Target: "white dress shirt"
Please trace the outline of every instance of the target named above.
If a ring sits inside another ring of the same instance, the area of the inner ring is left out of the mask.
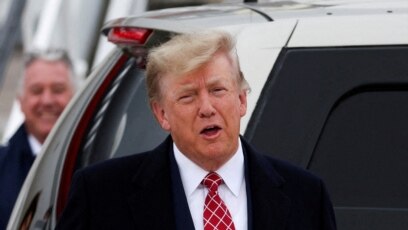
[[[239,142],[239,146],[237,151],[229,161],[224,164],[221,168],[216,171],[223,179],[224,183],[219,186],[219,195],[226,205],[232,217],[236,230],[244,230],[248,229],[247,226],[248,215],[247,210],[247,200],[244,171],[244,158],[240,139]],[[182,153],[180,151],[174,143],[174,154],[180,173],[181,179],[194,225],[196,230],[203,230],[203,215],[205,198],[207,195],[208,189],[200,183],[209,172],[203,169],[190,160]]]
[[[41,150],[42,146],[42,145],[33,135],[29,134],[28,137],[28,141],[31,149],[34,156],[37,156]]]

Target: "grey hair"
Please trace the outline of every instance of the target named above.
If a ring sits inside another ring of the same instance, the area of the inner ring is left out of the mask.
[[[161,99],[160,84],[161,78],[165,75],[169,74],[174,75],[182,75],[198,69],[210,61],[217,52],[225,52],[229,58],[235,71],[237,82],[241,89],[249,91],[250,87],[243,75],[240,67],[235,45],[235,40],[229,33],[222,31],[213,30],[209,31],[176,35],[167,42],[151,50],[148,55],[147,59],[146,76],[146,80],[148,95],[150,101]]]
[[[61,49],[51,49],[47,50],[36,50],[30,51],[24,54],[24,69],[23,67],[24,72],[18,84],[18,94],[22,95],[23,91],[25,78],[25,70],[36,60],[44,60],[50,62],[61,62],[65,64],[68,68],[69,72],[69,79],[71,83],[74,93],[79,87],[79,80],[76,75],[73,66],[71,59],[66,51]]]

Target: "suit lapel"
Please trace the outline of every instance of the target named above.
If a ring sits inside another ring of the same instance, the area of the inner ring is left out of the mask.
[[[172,144],[171,138],[166,138],[168,139],[146,156],[142,165],[138,168],[133,181],[133,187],[134,191],[128,199],[132,214],[137,226],[141,229],[176,229],[174,220],[175,216],[173,206],[172,184],[169,152]],[[255,230],[262,229],[268,229],[281,230],[285,228],[290,209],[290,199],[281,191],[281,187],[284,183],[284,179],[275,171],[271,165],[267,163],[266,159],[249,146],[244,140],[242,140],[246,165],[245,169],[245,173],[247,184],[247,191],[249,207],[248,211],[249,217],[249,229]]]
[[[171,149],[170,160],[171,173],[173,197],[173,203],[175,218],[176,229],[187,230],[194,229],[194,225],[189,208],[187,200],[181,178],[178,166],[175,158],[173,153],[173,149]]]
[[[253,230],[264,229],[269,229],[280,230],[285,228],[290,209],[290,199],[281,191],[281,187],[285,182],[283,178],[277,173],[271,165],[267,163],[266,159],[249,146],[245,141],[242,141],[244,148],[247,187],[247,193],[250,198],[249,203],[249,223]]]
[[[146,156],[146,158],[142,165],[138,168],[133,180],[133,187],[134,191],[128,199],[134,220],[139,229],[175,229],[174,217],[174,213],[172,205],[172,195],[169,158],[169,146],[171,146],[171,139],[168,138],[167,140]]]

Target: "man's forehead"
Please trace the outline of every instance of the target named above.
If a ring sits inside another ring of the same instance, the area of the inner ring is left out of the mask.
[[[46,73],[54,73],[60,75],[68,75],[70,70],[69,69],[69,68],[64,62],[60,61],[52,61],[52,62],[44,60],[34,60],[30,65],[26,67],[25,71],[25,75],[34,75]]]
[[[230,76],[224,76],[220,74],[214,74],[210,75],[200,75],[188,76],[184,76],[174,77],[179,79],[175,79],[177,86],[188,89],[188,88],[192,88],[196,87],[200,85],[210,86],[214,85],[228,82],[231,78]]]
[[[25,74],[24,79],[24,85],[28,86],[33,85],[39,85],[44,84],[42,85],[49,84],[69,84],[70,80],[69,74],[61,70],[62,71],[56,71],[52,72],[44,71],[29,73]]]

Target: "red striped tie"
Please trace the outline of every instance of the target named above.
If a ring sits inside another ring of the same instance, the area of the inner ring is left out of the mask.
[[[235,230],[234,224],[230,213],[225,204],[220,197],[218,193],[218,189],[219,185],[223,182],[222,178],[215,172],[211,172],[203,179],[202,184],[206,186],[209,191],[207,196],[206,196],[203,216],[204,218],[204,230]]]

